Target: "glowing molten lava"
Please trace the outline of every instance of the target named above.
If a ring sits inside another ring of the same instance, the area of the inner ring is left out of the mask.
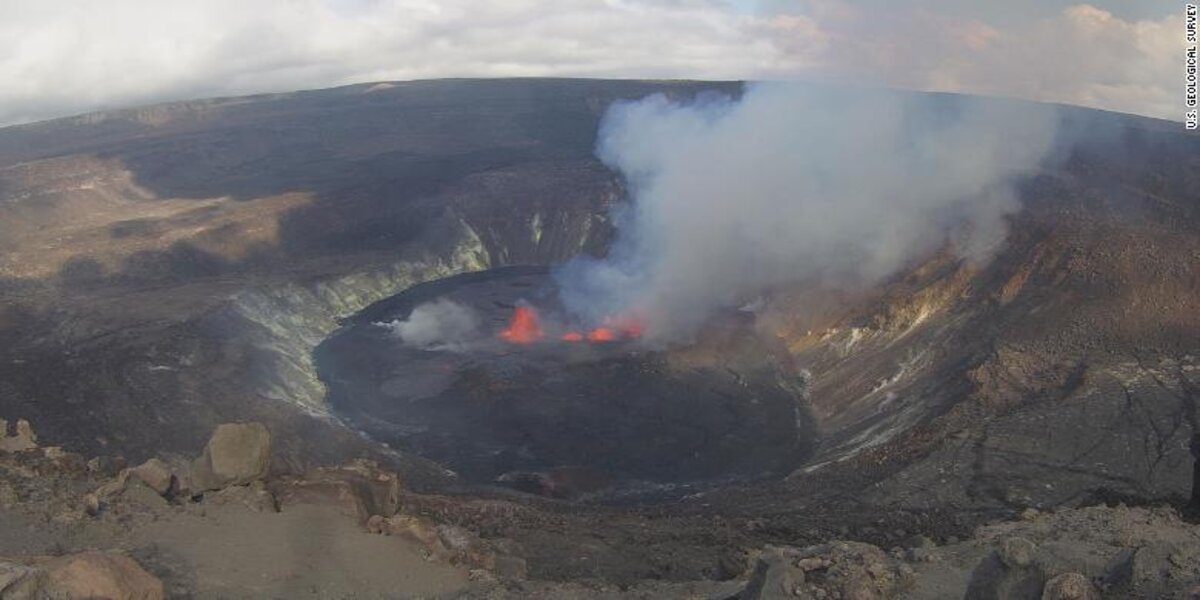
[[[499,336],[510,342],[520,344],[528,344],[533,343],[543,338],[544,334],[539,324],[536,310],[527,306],[518,306],[514,311],[506,328],[500,332]]]
[[[640,337],[644,329],[642,321],[628,316],[606,317],[600,326],[585,332],[577,331],[570,331],[562,335],[561,339],[568,342],[580,342],[586,340],[590,342],[611,342],[620,339],[630,339]]]
[[[643,334],[643,323],[638,319],[623,315],[603,319],[601,325],[587,331],[577,330],[569,330],[558,336],[560,340],[571,343],[586,342],[600,343],[637,338]],[[507,327],[499,332],[498,336],[511,343],[520,344],[530,344],[543,340],[546,335],[540,323],[537,310],[530,306],[522,305],[516,307],[511,316]]]
[[[605,327],[597,327],[587,333],[587,340],[594,342],[607,342],[616,340],[616,336],[612,329]]]

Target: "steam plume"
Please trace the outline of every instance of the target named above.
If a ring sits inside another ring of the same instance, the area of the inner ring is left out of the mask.
[[[1015,102],[910,95],[869,90],[818,91],[792,84],[751,84],[740,99],[709,95],[681,104],[660,95],[612,106],[601,124],[597,156],[628,179],[633,201],[618,217],[619,236],[606,259],[577,258],[557,270],[564,307],[590,320],[613,314],[636,314],[645,320],[647,337],[660,340],[689,334],[716,309],[739,306],[777,285],[801,281],[848,287],[866,285],[896,272],[911,260],[952,240],[958,251],[972,260],[984,260],[1005,237],[1005,215],[1019,208],[1012,184],[1038,167],[1053,142],[1056,117],[1052,108]]]
[[[423,304],[413,309],[408,318],[379,324],[388,328],[408,346],[423,349],[454,349],[478,338],[481,320],[477,313],[470,308],[446,299],[441,299]]]

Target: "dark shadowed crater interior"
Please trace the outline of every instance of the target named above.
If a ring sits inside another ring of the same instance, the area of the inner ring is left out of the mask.
[[[792,370],[782,346],[755,333],[751,315],[733,312],[716,320],[698,339],[678,347],[650,350],[634,340],[600,343],[562,341],[552,334],[539,343],[519,346],[498,338],[519,302],[536,306],[549,321],[557,311],[552,279],[544,268],[513,267],[454,277],[416,287],[366,308],[316,349],[316,361],[338,416],[378,440],[440,462],[473,483],[500,483],[544,495],[571,497],[586,492],[629,489],[641,485],[723,481],[771,476],[785,471],[807,455],[812,441],[812,421],[802,400],[802,383]],[[480,317],[479,335],[473,341],[448,348],[420,349],[405,344],[384,323],[407,318],[415,307],[442,298],[470,308]]]

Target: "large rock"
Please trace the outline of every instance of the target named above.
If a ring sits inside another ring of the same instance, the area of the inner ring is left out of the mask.
[[[417,544],[428,558],[448,561],[453,563],[486,570],[506,579],[523,579],[527,574],[528,566],[519,544],[507,539],[484,540],[474,532],[459,526],[445,524],[437,525],[427,519],[414,515],[399,514],[389,517],[375,515],[367,520],[366,527],[369,532],[399,537]]]
[[[151,489],[163,496],[168,496],[171,492],[175,482],[175,478],[169,466],[159,458],[152,458],[132,470],[133,474]]]
[[[1003,541],[997,550],[982,560],[972,572],[964,600],[1033,600],[1041,597],[1048,576],[1037,558],[1038,548],[1030,541],[1022,538],[1011,538]]]
[[[217,427],[201,455],[192,463],[191,478],[195,493],[219,489],[232,485],[242,485],[265,478],[270,464],[271,440],[270,432],[261,423],[226,423]]]
[[[164,588],[162,582],[146,571],[131,558],[118,553],[87,551],[82,553],[46,560],[41,566],[48,573],[47,596],[54,598],[130,600],[158,600],[164,598]]]
[[[127,489],[132,473],[132,469],[123,469],[110,481],[108,481],[100,486],[95,490],[94,495],[102,502],[107,501],[121,494]]]
[[[387,517],[395,514],[399,510],[402,487],[399,475],[385,469],[373,461],[357,460],[347,465],[314,469],[300,478],[284,478],[272,483],[272,491],[279,501],[280,506],[295,504],[327,504],[337,506],[341,512],[363,524],[371,517],[377,515]]]
[[[1064,573],[1051,578],[1046,584],[1041,597],[1042,600],[1100,600],[1100,594],[1087,577],[1079,573]]]
[[[789,555],[783,549],[771,548],[764,551],[757,560],[754,570],[746,587],[739,596],[740,600],[779,600],[793,598],[798,583],[803,583],[804,579],[803,571],[795,568]]]
[[[763,553],[746,587],[741,594],[740,600],[766,600],[792,597],[837,598],[845,600],[870,600],[892,598],[912,586],[912,571],[873,545],[855,542],[836,541],[803,549],[787,548],[772,548]]]
[[[205,496],[204,500],[206,504],[219,505],[239,505],[258,512],[278,512],[278,505],[275,498],[261,481],[257,481],[245,486],[233,486],[212,493]]]
[[[1031,542],[1023,538],[1015,537],[1004,540],[998,552],[998,556],[1003,564],[1010,569],[1019,569],[1028,567],[1033,563],[1036,546]]]
[[[455,525],[443,524],[437,526],[437,533],[440,539],[453,555],[452,561],[493,571],[495,570],[495,561],[497,554],[488,544],[472,531]]]
[[[17,421],[14,435],[8,435],[8,422],[0,418],[0,451],[7,452],[19,452],[37,448],[37,437],[32,428],[31,424],[27,420],[21,419]]]
[[[368,520],[366,524],[368,531],[402,538],[414,542],[420,546],[428,557],[443,560],[449,560],[454,557],[454,553],[443,540],[436,525],[419,517],[408,515],[396,515],[389,517],[375,515]]]
[[[0,599],[7,600],[31,600],[45,597],[48,580],[48,576],[45,570],[37,568],[13,563],[0,561]]]

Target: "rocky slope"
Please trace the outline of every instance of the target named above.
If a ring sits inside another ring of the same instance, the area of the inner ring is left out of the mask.
[[[570,583],[528,579],[529,550],[519,541],[456,524],[454,515],[466,507],[461,500],[413,493],[397,474],[370,460],[319,468],[297,476],[270,476],[271,433],[259,423],[221,424],[196,457],[156,456],[133,468],[39,444],[30,424],[21,422],[20,433],[0,440],[0,526],[29,532],[0,540],[0,597],[15,599],[69,598],[256,597],[638,598],[841,599],[1038,598],[1056,600],[1115,598],[1185,598],[1200,593],[1200,526],[1185,523],[1172,508],[1095,507],[1044,512],[1026,508],[1016,520],[980,526],[965,539],[951,538],[939,543],[919,533],[896,532],[900,539],[888,548],[851,540],[832,540],[810,546],[766,545],[723,560],[724,576],[694,581],[644,581],[618,586],[594,578]],[[510,516],[529,509],[511,502],[490,501],[472,506],[476,512]]]

